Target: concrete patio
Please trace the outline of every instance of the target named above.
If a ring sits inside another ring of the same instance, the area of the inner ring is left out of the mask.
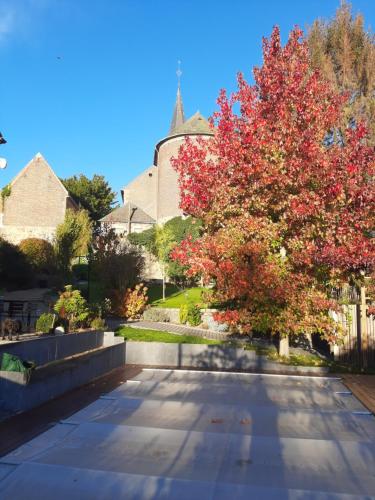
[[[375,497],[375,419],[337,378],[210,372],[182,370],[143,369],[131,379],[1,459],[0,468],[0,496],[2,500],[34,499],[75,500],[127,498],[132,499],[166,498],[171,499],[326,499],[359,499]]]

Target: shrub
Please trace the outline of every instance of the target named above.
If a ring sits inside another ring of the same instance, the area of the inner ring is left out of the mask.
[[[64,221],[56,227],[56,232],[55,249],[57,264],[61,273],[65,276],[69,276],[71,269],[71,262],[74,257],[87,254],[89,244],[91,240],[92,232],[92,224],[89,218],[88,213],[84,210],[74,211],[69,208],[66,212]]]
[[[214,331],[217,332],[227,332],[229,329],[228,325],[225,323],[220,323],[214,319],[215,318],[211,315],[210,314],[207,318],[207,324],[209,329]]]
[[[28,238],[20,242],[19,247],[21,251],[25,256],[28,262],[31,266],[34,271],[40,273],[45,273],[49,274],[53,271],[55,259],[53,246],[47,241],[43,239],[37,238]]]
[[[32,270],[30,265],[25,256],[18,247],[8,242],[0,237],[0,281],[1,287],[8,288],[26,288],[31,284],[32,278]]]
[[[109,298],[105,298],[104,300],[97,302],[91,303],[90,306],[90,311],[91,317],[92,319],[97,318],[95,317],[101,318],[105,317],[111,312],[112,306],[111,300]]]
[[[192,326],[198,326],[201,322],[201,312],[199,308],[195,305],[191,303],[188,306],[187,322]]]
[[[179,314],[179,319],[181,324],[186,324],[188,319],[188,307],[186,304],[182,304],[180,307]]]
[[[104,319],[99,317],[97,317],[92,320],[90,325],[91,327],[92,328],[96,330],[105,330],[107,326],[106,327],[106,323]]]
[[[139,317],[144,311],[146,307],[148,299],[147,292],[148,289],[142,284],[137,284],[133,290],[129,288],[125,293],[117,292],[115,294],[115,312],[121,317],[129,319],[134,319]]]
[[[85,326],[88,318],[89,318],[89,311],[86,300],[82,296],[80,290],[73,290],[72,285],[67,285],[64,292],[61,293],[59,298],[54,307],[55,312],[63,319],[67,320],[69,330],[73,329],[80,326]]]
[[[106,295],[111,294],[115,291],[114,295],[123,297],[128,288],[133,288],[140,280],[144,267],[144,259],[139,249],[133,247],[126,241],[122,239],[109,227],[104,226],[99,229],[93,241],[90,258],[91,269],[93,275],[102,286]]]
[[[169,322],[170,320],[169,316],[168,316],[167,312],[160,308],[154,308],[149,308],[144,311],[143,315],[143,319],[147,321],[164,322]]]
[[[53,328],[55,320],[55,315],[51,313],[43,313],[38,319],[36,323],[36,331],[38,332],[45,333],[49,333],[52,328]]]

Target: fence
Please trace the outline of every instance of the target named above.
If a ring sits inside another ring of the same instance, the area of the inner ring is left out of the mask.
[[[30,332],[35,331],[36,322],[41,312],[39,309],[40,303],[36,302],[22,300],[2,301],[0,299],[0,324],[5,319],[10,318],[21,321],[22,327],[22,332]]]
[[[343,306],[343,312],[339,314],[337,319],[342,325],[346,333],[343,339],[343,343],[334,347],[334,353],[335,359],[343,361],[366,368],[375,368],[375,316],[371,315],[367,317],[365,299],[360,303],[349,304]]]

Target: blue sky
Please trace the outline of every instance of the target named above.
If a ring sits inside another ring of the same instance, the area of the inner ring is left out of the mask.
[[[284,38],[295,23],[304,28],[318,17],[332,17],[338,5],[338,0],[167,0],[0,0],[0,130],[9,143],[0,147],[0,154],[8,159],[8,168],[0,173],[0,186],[4,185],[40,150],[60,177],[83,173],[91,177],[95,172],[104,175],[116,191],[152,163],[154,144],[168,132],[176,93],[176,60],[182,60],[182,96],[187,117],[198,110],[207,117],[216,109],[216,100],[220,87],[234,90],[237,71],[242,70],[250,80],[252,67],[261,63],[261,37],[269,35],[274,24],[279,24]],[[363,12],[367,26],[375,26],[375,2],[371,0],[353,0],[353,12]]]

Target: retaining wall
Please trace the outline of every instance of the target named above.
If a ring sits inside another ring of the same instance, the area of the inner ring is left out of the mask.
[[[189,368],[212,369],[262,371],[267,371],[278,373],[325,375],[329,370],[324,367],[304,367],[284,365],[267,360],[265,357],[256,355],[255,351],[248,351],[241,349],[218,345],[185,344],[133,342],[127,342],[125,359],[127,364],[135,364],[176,368]]]
[[[125,364],[125,353],[126,345],[122,338],[122,342],[117,342],[111,346],[105,347],[69,360],[61,360],[38,369],[33,373],[29,384],[24,385],[23,374],[8,372],[1,372],[0,381],[0,409],[10,412],[18,412],[28,410],[77,387],[81,386]]]
[[[12,354],[17,356],[24,360],[34,361],[38,367],[39,366],[55,361],[63,359],[71,356],[98,348],[103,346],[104,338],[104,333],[101,331],[96,331],[92,332],[73,333],[58,335],[47,335],[34,339],[23,341],[21,340],[17,342],[4,344],[0,346],[0,360],[3,352]]]

